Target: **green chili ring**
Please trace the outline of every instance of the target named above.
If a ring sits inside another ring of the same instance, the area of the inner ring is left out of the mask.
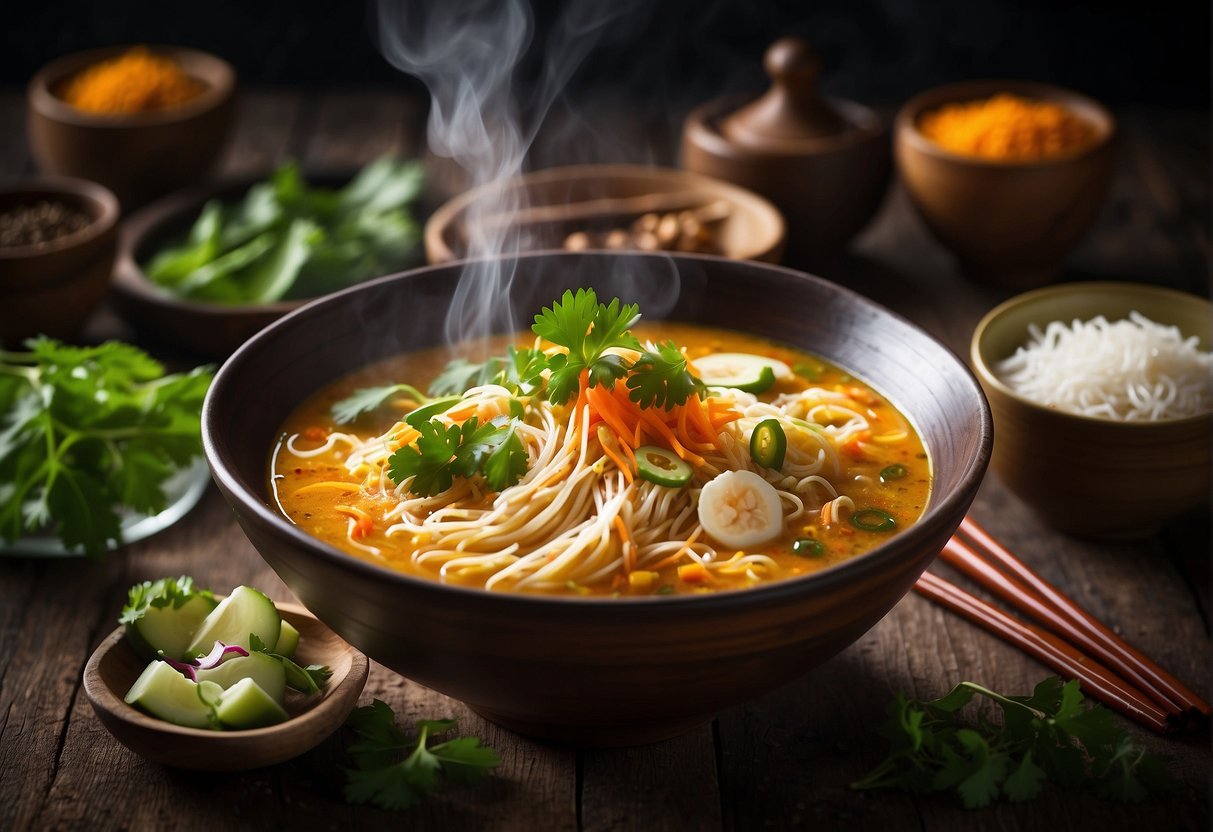
[[[752,459],[763,467],[778,470],[782,468],[787,450],[787,440],[786,435],[779,421],[773,417],[758,423],[752,432],[749,446]]]
[[[908,469],[903,465],[899,463],[894,463],[882,469],[879,473],[879,478],[882,483],[906,477],[908,473]]]
[[[866,508],[857,511],[851,515],[850,520],[851,525],[861,530],[873,532],[888,532],[894,530],[897,525],[895,518],[887,512],[874,508]]]
[[[635,450],[638,474],[641,478],[665,487],[680,487],[687,484],[692,476],[692,467],[670,450],[655,445],[645,445]]]
[[[825,548],[821,541],[811,538],[798,538],[792,545],[792,550],[793,554],[803,557],[812,558],[822,557],[825,553]]]

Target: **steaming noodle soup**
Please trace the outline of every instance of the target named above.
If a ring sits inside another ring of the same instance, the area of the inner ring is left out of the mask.
[[[929,496],[930,465],[922,444],[908,420],[864,382],[808,354],[749,335],[676,323],[632,326],[630,310],[598,304],[570,294],[543,313],[548,329],[494,345],[504,358],[483,368],[458,361],[443,370],[446,349],[403,355],[322,389],[288,417],[271,463],[271,485],[284,515],[317,538],[357,557],[441,582],[490,590],[600,596],[701,593],[746,588],[817,571],[871,549],[918,520]]]

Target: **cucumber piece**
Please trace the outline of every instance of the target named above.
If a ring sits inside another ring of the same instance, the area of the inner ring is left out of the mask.
[[[273,652],[279,655],[292,659],[297,648],[300,637],[299,631],[287,620],[283,619],[281,625],[281,631],[277,645],[272,648]]]
[[[197,685],[165,662],[157,660],[150,663],[136,680],[124,698],[124,702],[138,707],[156,717],[181,726],[200,728],[210,728],[214,711],[201,697]]]
[[[186,651],[189,657],[204,655],[211,650],[216,640],[250,649],[250,634],[256,635],[263,645],[277,645],[281,630],[281,617],[272,600],[259,591],[247,586],[239,586],[206,617],[195,634]]]
[[[245,677],[223,692],[216,713],[219,719],[226,726],[238,729],[252,729],[285,722],[289,717],[284,708],[277,702],[251,678]]]
[[[704,383],[711,387],[726,387],[753,393],[761,393],[773,385],[776,380],[791,378],[795,375],[787,364],[776,359],[745,353],[716,353],[697,358],[692,363],[695,371]]]
[[[249,655],[230,658],[214,668],[195,671],[200,684],[204,682],[215,683],[224,690],[229,689],[243,678],[251,678],[279,704],[285,703],[286,673],[283,664],[279,659],[264,653],[254,652]]]
[[[125,626],[126,637],[138,654],[147,659],[155,658],[161,650],[167,656],[182,660],[195,632],[204,620],[216,607],[218,602],[211,595],[195,594],[177,608],[171,604],[162,607],[150,606],[143,612],[141,617]]]

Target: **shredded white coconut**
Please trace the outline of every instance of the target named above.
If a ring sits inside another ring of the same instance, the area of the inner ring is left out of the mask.
[[[1186,417],[1213,410],[1213,354],[1199,350],[1197,337],[1184,338],[1177,327],[1161,325],[1135,311],[1125,320],[1110,322],[1102,315],[1086,322],[1075,320],[1068,326],[1059,321],[1050,322],[1042,332],[1036,325],[1029,326],[1030,342],[995,367],[1001,380],[1021,395],[1048,406],[1083,415],[1130,421],[1153,421]]]

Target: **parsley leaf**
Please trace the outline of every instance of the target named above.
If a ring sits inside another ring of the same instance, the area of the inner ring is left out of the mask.
[[[889,756],[863,779],[852,784],[852,789],[893,788],[914,792],[955,792],[967,808],[985,807],[1001,796],[1015,803],[1037,798],[1046,779],[1066,788],[1084,788],[1102,798],[1120,802],[1139,802],[1152,791],[1172,791],[1176,786],[1162,762],[1114,725],[1109,711],[1097,705],[1086,709],[1077,680],[1064,683],[1056,676],[1040,682],[1030,696],[1004,696],[972,682],[962,682],[943,698],[930,701],[911,700],[899,693],[891,705],[881,732],[890,743]],[[959,712],[976,694],[996,702],[1003,715],[1001,725],[981,718],[975,726],[960,721]]]
[[[200,453],[200,408],[212,375],[207,367],[167,376],[160,364],[133,346],[112,341],[95,347],[72,347],[43,336],[26,341],[27,352],[0,352],[0,539],[15,540],[27,533],[53,528],[65,546],[94,555],[121,541],[121,520],[124,509],[154,514],[165,506],[164,480]]]
[[[468,477],[483,474],[490,488],[499,491],[517,482],[527,471],[527,455],[516,431],[517,421],[501,417],[482,424],[474,415],[461,425],[446,425],[437,419],[413,425],[420,434],[416,442],[398,449],[389,459],[389,476],[397,485],[412,477],[409,490],[419,496],[433,496],[451,488],[455,476]]]
[[[406,809],[417,804],[438,787],[441,775],[455,783],[470,784],[482,779],[489,770],[501,764],[500,754],[474,737],[459,737],[429,746],[430,736],[454,729],[457,720],[421,720],[416,723],[417,737],[410,740],[397,724],[391,707],[377,698],[371,705],[355,709],[346,722],[360,738],[346,749],[353,758],[355,768],[346,770],[345,796],[350,803],[369,803],[388,810]]]
[[[428,403],[431,399],[410,385],[402,383],[357,389],[349,396],[332,405],[331,412],[336,423],[345,424],[355,421],[358,417],[382,407],[389,399],[400,393],[407,394],[409,398],[421,404]]]
[[[691,395],[702,392],[705,388],[704,383],[691,374],[687,358],[672,340],[662,344],[657,344],[647,349],[632,367],[626,385],[631,391],[630,398],[644,408],[655,405],[670,409],[675,405],[684,403]]]
[[[551,403],[564,404],[579,388],[581,372],[588,371],[590,385],[613,386],[614,382],[625,375],[630,368],[621,356],[604,352],[611,348],[641,349],[639,342],[628,330],[640,317],[636,304],[621,304],[617,297],[608,304],[599,303],[594,290],[582,288],[575,293],[567,289],[560,300],[541,310],[531,328],[536,335],[567,349],[569,353],[552,356],[548,362],[551,373],[548,383],[548,396]]]

